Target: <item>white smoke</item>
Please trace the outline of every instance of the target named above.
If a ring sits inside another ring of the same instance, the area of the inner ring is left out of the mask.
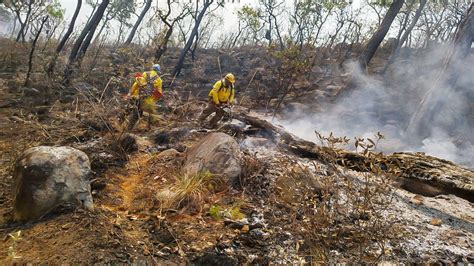
[[[286,119],[278,122],[298,136],[312,141],[316,140],[315,130],[324,134],[331,132],[339,136],[372,138],[378,131],[385,135],[387,139],[380,143],[379,149],[386,152],[405,151],[417,151],[422,152],[469,166],[474,166],[474,103],[474,72],[472,67],[474,60],[472,55],[453,63],[455,72],[460,74],[456,86],[450,85],[438,86],[448,81],[440,80],[440,75],[446,53],[448,47],[441,47],[419,56],[410,56],[401,63],[396,63],[386,78],[382,78],[378,75],[367,75],[354,63],[348,64],[347,68],[354,79],[357,87],[333,104],[329,103],[323,103],[322,112],[311,114],[293,111]],[[424,131],[429,132],[426,138],[406,133],[407,127],[412,116],[416,111],[422,98],[431,91],[430,105],[432,112],[432,121],[426,124]]]

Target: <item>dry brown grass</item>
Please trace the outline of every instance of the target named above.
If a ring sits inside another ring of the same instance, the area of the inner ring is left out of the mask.
[[[160,209],[163,211],[170,210],[174,210],[186,208],[200,208],[206,201],[210,193],[212,192],[215,185],[214,176],[209,172],[201,172],[195,175],[181,174],[175,177],[174,183],[158,192],[156,198],[160,203]]]

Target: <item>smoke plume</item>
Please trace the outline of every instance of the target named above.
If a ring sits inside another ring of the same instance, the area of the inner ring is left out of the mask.
[[[358,137],[372,137],[379,131],[387,138],[379,144],[378,148],[386,152],[405,151],[422,152],[469,166],[474,167],[474,72],[472,67],[474,63],[474,55],[452,62],[451,73],[458,74],[456,83],[450,84],[449,75],[442,75],[444,68],[443,63],[446,55],[447,47],[439,47],[423,54],[417,54],[412,50],[404,51],[412,54],[401,59],[389,69],[384,78],[379,75],[367,75],[354,63],[347,64],[347,68],[356,84],[356,88],[340,98],[334,103],[323,103],[322,112],[310,114],[299,112],[292,112],[287,119],[278,122],[298,136],[312,141],[316,140],[315,130],[325,134],[332,132],[337,136]],[[417,132],[406,131],[413,114],[417,111],[422,99],[426,100],[428,113]]]

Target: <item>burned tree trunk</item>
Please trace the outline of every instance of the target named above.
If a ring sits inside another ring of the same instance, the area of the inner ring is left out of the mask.
[[[41,33],[43,29],[44,25],[48,19],[48,16],[45,16],[41,21],[39,28],[32,43],[32,46],[29,55],[28,68],[24,85],[25,87],[29,86],[31,70],[32,70],[33,62],[34,50],[35,52],[37,42]]]
[[[420,17],[421,17],[422,11],[426,5],[428,0],[420,0],[420,4],[418,8],[415,13],[414,17],[408,28],[405,31],[399,41],[397,49],[399,50],[405,43],[412,31],[416,25]]]
[[[77,0],[77,4],[75,12],[72,18],[67,31],[59,43],[56,49],[55,54],[53,58],[48,67],[47,74],[51,77],[55,67],[58,56],[60,54],[64,47],[67,41],[72,33],[74,29],[75,23],[81,8],[82,4],[82,0]]]
[[[65,70],[64,79],[64,84],[68,84],[71,78],[73,70],[73,64],[84,54],[88,47],[96,29],[101,20],[106,9],[109,4],[110,0],[103,0],[90,20],[86,25],[74,44],[68,59],[68,63]]]
[[[96,20],[96,23],[94,23],[90,31],[84,40],[84,41],[81,46],[78,54],[76,60],[80,60],[85,54],[91,42],[95,32],[102,18],[102,16],[98,16]],[[99,8],[98,11],[100,10]]]
[[[452,56],[447,60],[447,64],[450,65],[452,61],[460,58],[464,58],[470,52],[472,44],[474,40],[474,4],[473,2],[467,12],[466,17],[460,25],[459,29],[455,37],[454,44],[454,48]]]
[[[20,24],[20,29],[17,36],[16,41],[16,42],[20,42],[20,38],[24,43],[27,32],[27,28],[28,24],[30,21],[30,17],[32,10],[32,6],[35,2],[31,0],[26,3],[23,3],[28,6],[28,8],[26,16],[24,22],[21,20],[21,15],[20,10],[17,4],[23,4],[21,3],[16,3],[16,1],[11,2],[12,4],[15,8],[15,12],[17,16],[18,20]]]
[[[82,4],[82,0],[77,0],[77,3],[75,11],[70,23],[67,31],[59,43],[56,49],[56,53],[60,53],[64,47],[67,41],[72,33],[74,29],[76,20],[80,11]]]
[[[359,59],[359,63],[361,67],[365,69],[368,65],[382,41],[383,41],[393,22],[404,3],[404,0],[394,0],[386,14],[383,20],[378,29],[368,42]]]
[[[422,11],[427,3],[428,0],[420,0],[420,4],[417,10],[416,11],[413,19],[408,27],[398,41],[397,45],[395,49],[391,55],[385,67],[383,72],[385,72],[388,68],[394,61],[395,59],[398,55],[400,51],[400,50],[405,43],[412,31],[416,25],[420,17],[421,17]]]
[[[177,64],[173,72],[173,76],[178,76],[183,66],[185,58],[187,53],[191,48],[194,41],[198,33],[199,29],[199,27],[206,12],[213,2],[213,0],[206,0],[200,12],[195,21],[195,23],[192,31],[184,47],[181,51],[179,59]]]
[[[155,60],[157,63],[165,52],[166,52],[168,43],[170,39],[173,32],[174,23],[168,23],[166,22],[168,29],[161,43],[155,53]]]
[[[161,14],[159,15],[161,20],[168,28],[163,39],[158,46],[158,47],[155,52],[155,61],[158,62],[165,52],[166,52],[168,44],[173,32],[175,24],[179,21],[186,17],[189,13],[190,12],[186,10],[188,9],[183,9],[183,11],[176,17],[170,22],[168,19],[171,13],[172,9],[172,4],[171,0],[167,0],[167,10],[168,10],[166,14]]]
[[[150,8],[152,3],[152,0],[147,0],[145,6],[137,20],[134,25],[126,41],[125,40],[125,45],[130,45],[133,40],[134,37],[138,28],[142,21],[144,17]]]
[[[77,39],[71,51],[69,58],[69,60],[73,62],[77,60],[79,56],[79,52],[85,41],[86,37],[90,35],[91,32],[94,33],[103,15],[105,10],[108,5],[110,0],[103,0],[98,8],[89,22],[85,27],[78,38]]]
[[[452,162],[440,159],[420,153],[396,153],[389,155],[382,155],[376,162],[362,153],[358,153],[345,150],[326,147],[321,147],[312,142],[300,139],[289,133],[284,129],[276,126],[267,121],[241,113],[236,113],[234,118],[252,126],[254,128],[259,129],[262,134],[266,136],[278,145],[278,147],[302,157],[336,164],[349,169],[360,172],[370,172],[376,163],[380,169],[388,174],[388,176],[393,177],[400,187],[410,192],[427,196],[435,196],[443,194],[453,194],[457,196],[468,200],[474,203],[474,171],[458,166]],[[393,172],[400,173],[393,176]]]
[[[440,94],[446,95],[445,87],[455,88],[459,73],[452,64],[457,61],[462,61],[470,52],[472,43],[474,40],[474,2],[470,7],[456,35],[450,51],[446,57],[443,67],[434,86],[425,94],[418,108],[411,118],[406,132],[408,136],[417,137],[417,140],[422,140],[432,134],[431,129],[434,128],[433,122],[435,117],[440,111],[444,104],[451,104],[448,102],[441,102],[436,96]],[[457,103],[451,103],[455,105]],[[451,127],[449,130],[453,130]]]

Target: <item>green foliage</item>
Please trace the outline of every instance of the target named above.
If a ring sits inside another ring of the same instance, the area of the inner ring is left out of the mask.
[[[376,5],[384,7],[389,7],[393,2],[393,0],[370,0],[370,3]]]
[[[306,56],[300,48],[299,46],[290,41],[288,41],[285,49],[281,50],[275,49],[275,47],[270,47],[269,53],[280,62],[279,63],[277,70],[280,77],[284,79],[291,80],[299,77],[308,71],[311,65],[310,57]]]
[[[323,3],[321,5],[323,8],[331,10],[332,9],[339,9],[344,8],[350,4],[346,1],[322,1]]]
[[[46,6],[46,11],[50,17],[55,18],[53,19],[63,20],[65,11],[66,10],[61,8],[61,5],[58,0],[54,0],[54,1]]]
[[[222,211],[219,205],[212,205],[209,210],[209,215],[216,220],[220,220],[222,218],[221,211]]]
[[[236,220],[240,220],[245,218],[245,214],[242,213],[239,206],[234,206],[228,210],[228,214],[231,219]]]
[[[247,30],[247,34],[249,34],[253,38],[255,42],[258,42],[258,34],[261,29],[262,29],[261,12],[259,9],[255,9],[249,6],[245,5],[241,9],[237,11],[237,15],[239,22],[239,26],[242,22],[244,26],[243,28]]]
[[[94,8],[98,6],[99,5],[99,1],[97,0],[86,0],[86,3],[92,7]]]
[[[118,21],[123,23],[129,27],[131,27],[131,24],[127,22],[131,17],[132,14],[135,13],[135,5],[136,7],[135,1],[125,0],[113,0],[109,5],[110,11],[109,13],[111,17],[111,19],[117,19]]]
[[[239,20],[245,21],[252,29],[257,29],[261,27],[260,15],[260,11],[249,6],[244,6],[239,10],[237,11],[237,15]]]
[[[241,212],[240,207],[240,203],[237,203],[230,207],[231,208],[226,208],[224,209],[220,206],[215,204],[211,206],[209,210],[209,214],[212,218],[216,220],[220,220],[225,217],[234,220],[240,220],[245,218],[245,214]]]

